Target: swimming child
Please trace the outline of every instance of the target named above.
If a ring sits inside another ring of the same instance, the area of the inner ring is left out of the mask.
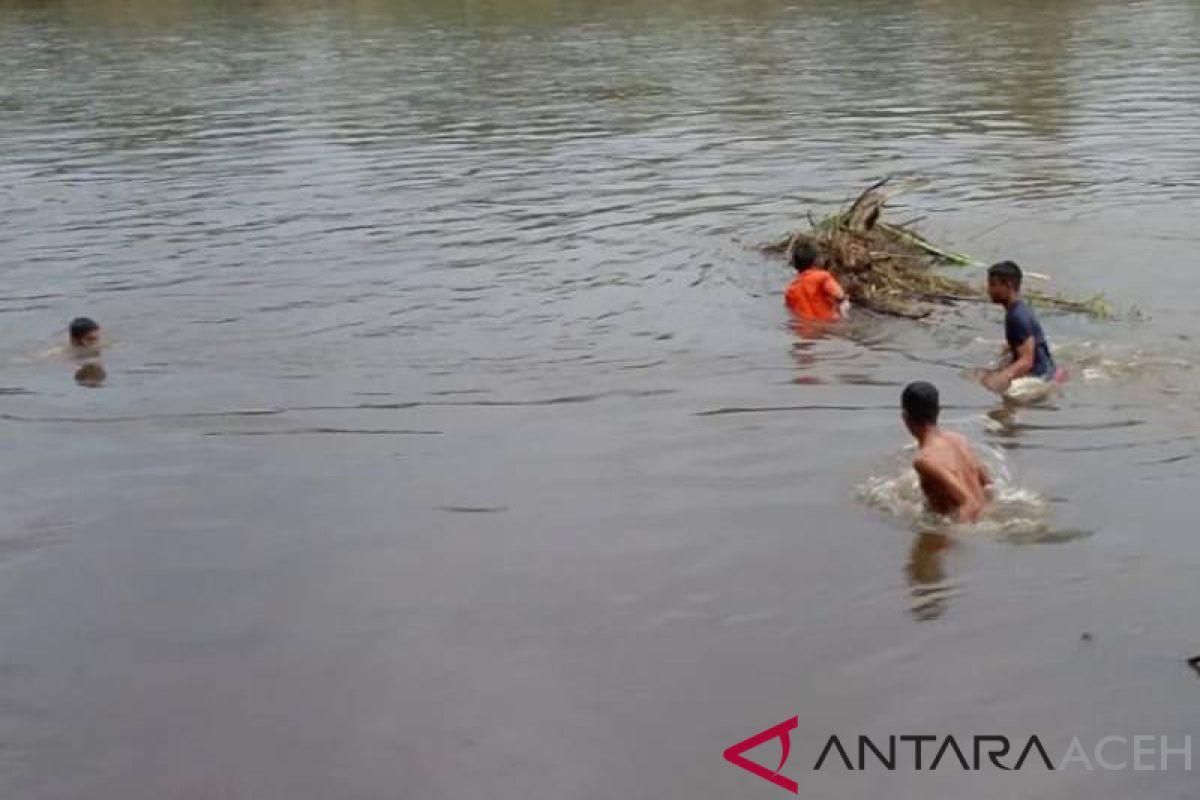
[[[40,359],[45,358],[65,357],[75,360],[92,359],[100,356],[103,345],[101,339],[101,328],[94,320],[86,317],[77,317],[69,322],[67,342],[53,347],[35,356]]]
[[[988,488],[992,483],[990,474],[974,453],[966,439],[959,434],[940,429],[937,424],[940,408],[939,392],[934,385],[924,382],[909,383],[902,393],[903,420],[908,430],[918,442],[918,453],[913,463],[929,508],[936,513],[949,515],[959,522],[974,522],[978,520],[988,501]]]
[[[821,258],[815,247],[807,242],[800,242],[792,249],[791,262],[798,275],[787,287],[785,293],[785,303],[794,314],[805,319],[823,321],[834,321],[845,317],[847,295],[833,275],[822,267]]]
[[[89,356],[98,354],[101,346],[101,329],[98,323],[88,317],[77,317],[70,322],[68,331],[69,335],[69,352],[73,355]]]
[[[1048,394],[1061,377],[1056,367],[1045,335],[1037,317],[1021,297],[1022,271],[1013,261],[1003,261],[989,267],[987,289],[990,300],[1006,308],[1005,334],[1012,360],[1005,366],[982,374],[981,381],[986,388],[1007,395],[1019,397]]]

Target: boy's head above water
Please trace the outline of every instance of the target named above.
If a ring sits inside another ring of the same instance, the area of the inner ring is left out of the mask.
[[[815,246],[808,242],[799,242],[793,249],[791,255],[791,262],[794,269],[798,272],[802,272],[808,269],[818,266],[820,262],[820,255]]]
[[[70,343],[73,347],[94,349],[100,345],[100,325],[88,317],[77,317],[69,323],[69,335]]]
[[[939,393],[935,386],[927,382],[912,382],[903,391],[901,401],[905,425],[914,436],[920,431],[937,424],[940,411],[940,404]]]
[[[988,270],[988,283],[987,287],[989,298],[996,303],[1007,305],[1016,299],[1019,295],[1021,288],[1023,274],[1020,268],[1014,261],[1003,261],[992,265]]]

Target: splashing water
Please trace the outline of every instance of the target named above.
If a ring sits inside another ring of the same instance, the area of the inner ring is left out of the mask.
[[[910,445],[892,464],[887,474],[870,477],[856,488],[856,496],[868,506],[898,519],[908,526],[921,530],[967,535],[983,535],[1014,542],[1033,542],[1060,539],[1063,535],[1051,527],[1052,517],[1049,501],[1034,491],[1016,484],[1002,453],[990,448],[978,448],[978,453],[993,475],[992,498],[980,520],[971,524],[957,523],[944,516],[929,511],[911,462],[915,447]]]
[[[1007,395],[1009,399],[1022,404],[1043,404],[1061,399],[1064,388],[1069,394],[1071,387],[1124,385],[1157,388],[1168,392],[1188,388],[1188,376],[1193,373],[1194,364],[1200,363],[1200,354],[1185,346],[1167,343],[1152,348],[1093,341],[1063,341],[1055,339],[1051,344],[1055,362],[1063,373],[1064,386],[1042,384],[1031,381],[1024,385],[1014,385]],[[977,339],[974,344],[990,352],[995,347],[1000,348],[993,367],[1011,362],[1007,348],[990,339]],[[962,371],[963,378],[977,382],[983,371],[975,366]]]
[[[1068,367],[1073,377],[1086,383],[1101,384],[1148,380],[1164,380],[1175,374],[1190,371],[1193,361],[1183,353],[1155,352],[1133,347],[1120,347],[1107,343],[1083,341],[1064,343],[1055,348],[1055,358],[1062,365]]]

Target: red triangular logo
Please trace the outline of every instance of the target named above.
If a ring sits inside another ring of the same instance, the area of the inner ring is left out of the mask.
[[[780,774],[788,759],[790,752],[790,732],[798,727],[798,717],[794,717],[728,748],[724,753],[724,758],[731,763],[794,794],[798,794],[798,784]],[[757,747],[764,743],[777,738],[781,741],[781,760],[778,768],[773,772],[745,758],[744,753]]]

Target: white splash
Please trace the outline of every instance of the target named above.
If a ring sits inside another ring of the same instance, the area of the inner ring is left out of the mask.
[[[857,497],[867,505],[896,518],[910,527],[964,535],[984,535],[1016,542],[1037,541],[1058,537],[1051,527],[1052,517],[1050,503],[1035,491],[1018,485],[1014,480],[1002,453],[994,449],[977,447],[977,451],[992,473],[992,499],[980,520],[972,524],[960,524],[928,510],[916,474],[911,465],[914,448],[909,446],[888,474],[869,477],[855,489]]]

